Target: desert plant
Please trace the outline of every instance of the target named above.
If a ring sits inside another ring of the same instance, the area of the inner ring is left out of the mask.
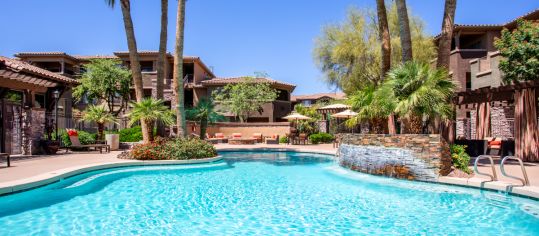
[[[450,150],[451,148],[451,154],[453,166],[458,169],[461,170],[466,173],[470,174],[472,172],[469,168],[470,157],[466,152],[466,145],[451,145]]]
[[[82,120],[91,122],[95,122],[98,126],[98,140],[103,140],[104,138],[103,133],[105,124],[108,123],[117,123],[117,119],[115,116],[108,112],[105,106],[98,106],[90,105],[83,113]]]
[[[132,103],[133,108],[127,115],[130,119],[128,125],[130,126],[134,124],[139,121],[143,121],[148,128],[147,133],[148,131],[147,137],[149,137],[149,140],[144,142],[153,141],[153,131],[154,125],[156,121],[161,121],[166,125],[170,125],[174,124],[174,116],[172,112],[168,107],[164,105],[162,100],[158,100],[151,98],[145,98],[140,102]]]
[[[186,116],[188,120],[196,121],[200,123],[200,138],[204,139],[206,134],[206,130],[208,125],[219,121],[224,121],[225,117],[215,111],[215,107],[212,100],[205,98],[201,98],[195,107],[187,110],[186,112]]]
[[[197,159],[213,157],[217,156],[217,152],[215,148],[211,143],[195,138],[185,138],[165,139],[157,137],[154,142],[135,145],[127,157],[140,160],[178,160]]]

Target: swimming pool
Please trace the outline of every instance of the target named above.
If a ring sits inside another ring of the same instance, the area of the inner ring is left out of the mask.
[[[434,184],[391,179],[352,172],[336,166],[328,155],[288,152],[223,152],[224,161],[206,164],[117,168],[85,173],[33,190],[0,197],[0,235],[108,235],[112,234],[131,235],[243,235],[248,234],[271,235],[297,234],[320,235],[327,234],[414,235],[418,234],[433,235],[539,235],[539,214],[539,202],[532,200],[487,191]]]

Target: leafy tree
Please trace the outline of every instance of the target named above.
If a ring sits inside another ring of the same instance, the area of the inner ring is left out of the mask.
[[[220,121],[224,121],[225,117],[217,112],[215,110],[215,106],[212,100],[205,98],[200,99],[196,106],[190,109],[186,110],[186,116],[188,120],[195,121],[200,123],[200,138],[204,140],[208,124],[214,123]]]
[[[411,61],[401,65],[391,70],[388,74],[388,79],[375,93],[375,99],[383,99],[375,102],[390,107],[394,106],[394,112],[404,118],[409,123],[406,125],[408,133],[422,133],[423,127],[422,122],[424,118],[428,121],[436,117],[449,118],[453,115],[451,104],[447,102],[454,92],[457,87],[448,76],[447,70],[431,68],[429,64]]]
[[[166,125],[170,125],[174,124],[174,115],[172,111],[166,106],[164,104],[163,100],[158,100],[151,98],[146,98],[139,102],[132,102],[131,104],[133,107],[127,115],[130,119],[128,125],[131,126],[139,121],[144,122],[148,129],[149,130],[141,130],[144,132],[149,132],[145,134],[150,138],[143,141],[146,143],[153,141],[153,128],[156,121],[160,121]]]
[[[103,140],[104,138],[103,133],[105,124],[108,123],[116,123],[117,121],[116,117],[110,113],[109,113],[105,107],[106,106],[99,105],[97,106],[93,105],[89,105],[83,113],[82,120],[91,122],[95,122],[98,126],[98,140]]]
[[[322,116],[321,114],[317,112],[318,104],[308,107],[306,107],[301,104],[297,104],[294,108],[295,111],[300,114],[312,118],[308,120],[298,120],[297,122],[297,126],[300,132],[308,134],[311,134],[319,132],[318,121],[322,120]]]
[[[84,65],[86,72],[83,74],[81,79],[79,80],[81,84],[76,87],[73,92],[74,98],[79,101],[85,96],[91,100],[99,100],[105,102],[109,111],[115,116],[122,112],[127,106],[130,96],[131,73],[128,69],[122,66],[120,60],[106,59],[92,59],[89,64]],[[115,106],[119,102],[120,106]]]
[[[495,45],[498,49],[504,58],[500,61],[499,67],[504,73],[504,81],[507,83],[516,82],[526,80],[534,80],[539,79],[539,21],[527,21],[519,20],[517,29],[510,31],[506,29],[502,30],[501,37],[495,41]]]
[[[220,110],[234,114],[242,123],[246,121],[253,112],[262,112],[263,110],[262,106],[267,103],[272,102],[277,98],[278,92],[271,87],[269,83],[261,83],[256,81],[251,77],[245,77],[241,82],[233,84],[228,84],[221,89],[215,90],[212,95],[215,102],[219,104]]]
[[[371,10],[360,10],[351,7],[344,22],[324,27],[322,34],[316,41],[314,56],[316,63],[325,75],[325,80],[328,84],[337,86],[348,94],[352,94],[364,86],[377,85],[383,81],[384,75],[382,71],[381,43],[379,39],[379,32],[376,12]],[[429,62],[436,54],[436,49],[431,37],[424,32],[424,23],[420,18],[412,16],[410,20],[410,27],[412,43],[414,49],[414,60],[421,62]],[[399,31],[399,23],[396,4],[392,4],[387,13],[391,43],[391,64],[396,65],[402,62],[402,55]]]

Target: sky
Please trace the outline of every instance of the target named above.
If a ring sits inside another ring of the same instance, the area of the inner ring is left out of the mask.
[[[186,23],[184,55],[198,56],[220,77],[252,75],[256,72],[266,72],[274,79],[296,84],[295,94],[305,94],[323,92],[334,92],[336,88],[328,87],[323,81],[323,75],[317,67],[313,59],[314,39],[321,34],[321,30],[324,25],[338,23],[344,19],[348,8],[352,6],[374,8],[376,0],[188,0],[186,8]],[[97,55],[110,54],[115,51],[127,51],[127,46],[121,11],[119,5],[114,10],[107,6],[104,0],[19,0],[15,1],[3,1],[0,21],[4,22],[2,35],[0,39],[0,55],[12,57],[16,52],[31,51],[61,51],[75,55]],[[458,0],[455,23],[466,24],[495,24],[507,22],[526,13],[539,8],[539,0]],[[133,0],[132,5],[132,14],[139,50],[157,50],[159,42],[160,18],[160,0]],[[426,23],[428,35],[437,35],[440,31],[444,4],[444,0],[408,0],[407,4],[413,15],[421,17]],[[176,8],[177,1],[169,0],[168,51],[173,51],[175,36]]]

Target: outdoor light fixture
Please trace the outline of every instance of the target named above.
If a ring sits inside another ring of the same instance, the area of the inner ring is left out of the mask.
[[[58,106],[59,96],[59,92],[58,90],[54,90],[53,92],[53,96],[55,100],[55,135],[56,141],[59,141],[58,128]]]

